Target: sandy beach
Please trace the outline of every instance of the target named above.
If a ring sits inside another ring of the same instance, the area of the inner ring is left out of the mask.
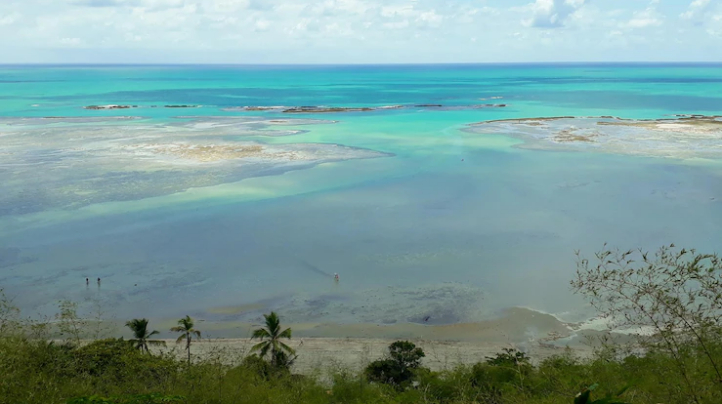
[[[507,348],[513,348],[526,352],[535,363],[554,355],[563,354],[568,347],[576,356],[587,357],[593,352],[587,337],[594,336],[596,331],[584,329],[583,325],[565,323],[551,315],[522,308],[508,309],[500,318],[479,322],[447,325],[429,326],[407,323],[390,325],[364,324],[283,324],[283,328],[290,327],[293,331],[293,337],[288,344],[299,352],[295,368],[296,373],[310,374],[321,369],[325,370],[338,368],[354,370],[362,369],[368,363],[383,356],[389,344],[400,339],[412,341],[426,351],[424,364],[433,370],[448,369],[460,364],[474,364]],[[258,328],[259,324],[198,321],[196,326],[204,332],[205,338],[193,344],[192,353],[197,356],[220,355],[227,364],[238,364],[256,342],[247,338],[223,338],[231,335],[250,336],[252,330]],[[166,348],[155,348],[184,355],[183,345],[176,345],[174,340],[168,339]],[[158,326],[164,328],[174,325],[169,322]]]
[[[296,349],[298,357],[294,366],[294,372],[302,374],[316,374],[336,370],[359,371],[372,361],[383,357],[389,345],[395,339],[371,338],[301,338],[293,338],[288,345]],[[426,355],[423,361],[424,365],[435,371],[451,369],[460,364],[472,365],[500,352],[505,348],[520,348],[516,345],[511,343],[445,341],[410,338],[410,340],[423,349]],[[247,339],[205,339],[193,344],[191,350],[194,357],[221,357],[222,361],[230,365],[237,365],[250,351],[252,346],[258,342]],[[538,345],[525,350],[535,363],[554,355],[564,354],[565,349],[560,347],[544,346]],[[162,350],[174,352],[180,358],[185,357],[184,345],[175,345],[175,340],[166,340],[167,348],[151,348],[157,352]],[[570,352],[582,358],[591,355],[591,348],[577,344]]]

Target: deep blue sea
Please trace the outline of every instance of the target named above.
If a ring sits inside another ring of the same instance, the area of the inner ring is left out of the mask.
[[[295,66],[0,66],[0,286],[27,314],[53,315],[60,300],[74,300],[86,309],[100,305],[119,319],[142,316],[163,319],[189,315],[210,321],[253,321],[266,310],[279,310],[289,322],[402,323],[429,317],[432,325],[473,321],[493,316],[506,307],[524,306],[573,318],[582,316],[586,309],[567,287],[575,272],[575,249],[589,256],[606,242],[616,247],[652,249],[671,242],[710,253],[719,249],[722,238],[722,166],[715,153],[722,144],[721,129],[671,125],[659,132],[655,124],[684,115],[722,116],[722,65],[658,65],[572,64],[562,65]],[[534,122],[543,140],[531,145],[513,124],[484,134],[467,125],[486,121],[571,116],[554,129]],[[559,136],[589,123],[591,141]],[[595,122],[601,116],[624,118],[622,131]],[[316,107],[315,112],[299,112],[296,107]]]

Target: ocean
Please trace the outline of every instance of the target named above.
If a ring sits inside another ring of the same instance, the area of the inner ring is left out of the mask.
[[[273,309],[291,323],[449,324],[484,320],[510,307],[529,307],[573,320],[589,316],[590,309],[568,289],[576,268],[575,250],[588,257],[605,245],[652,250],[669,243],[713,253],[722,241],[722,127],[713,116],[722,115],[722,65],[523,64],[515,65],[283,66],[0,66],[0,286],[27,315],[53,316],[60,300],[72,300],[86,313],[98,307],[115,318],[173,319],[188,315],[212,322],[251,322]]]

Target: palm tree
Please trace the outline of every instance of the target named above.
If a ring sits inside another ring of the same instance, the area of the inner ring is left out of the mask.
[[[296,353],[293,349],[281,341],[281,338],[291,339],[292,332],[290,328],[281,331],[280,320],[278,316],[274,311],[268,315],[264,315],[266,327],[255,330],[252,335],[252,339],[260,339],[261,342],[252,347],[252,351],[256,351],[260,350],[260,356],[264,358],[270,350],[271,356],[271,364],[274,366],[279,365],[279,359],[287,357],[285,353],[292,354]]]
[[[165,342],[161,340],[157,340],[149,339],[153,336],[159,334],[159,332],[155,330],[151,332],[148,332],[148,325],[149,321],[144,318],[142,319],[136,319],[126,322],[126,326],[131,329],[134,335],[134,339],[129,340],[134,344],[136,348],[144,352],[149,353],[149,345],[161,345],[165,346]]]
[[[178,321],[178,326],[171,328],[171,332],[178,332],[182,333],[175,342],[180,344],[184,339],[186,342],[186,349],[188,357],[188,363],[190,366],[191,358],[190,348],[193,335],[200,339],[201,337],[201,331],[194,329],[194,322],[192,318],[188,315]]]

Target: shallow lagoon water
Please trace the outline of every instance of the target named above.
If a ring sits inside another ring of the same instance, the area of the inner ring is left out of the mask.
[[[488,120],[550,116],[618,116],[631,119],[659,119],[675,114],[714,114],[722,108],[722,75],[715,66],[489,66],[256,68],[168,67],[2,68],[0,76],[27,83],[3,83],[0,110],[7,119],[49,116],[84,117],[89,121],[35,125],[8,125],[0,132],[27,131],[28,141],[12,147],[48,143],[34,136],[121,130],[158,142],[177,140],[177,130],[200,131],[191,136],[212,143],[251,142],[276,148],[304,144],[339,145],[379,154],[376,158],[349,159],[342,157],[279,169],[273,162],[262,176],[228,176],[199,187],[192,183],[139,196],[129,183],[109,184],[106,174],[123,173],[145,179],[151,170],[142,164],[109,158],[24,173],[57,188],[115,188],[110,197],[93,203],[57,206],[40,202],[31,181],[17,181],[6,143],[0,146],[0,174],[4,193],[25,192],[25,199],[44,209],[4,214],[0,220],[0,284],[27,313],[52,314],[59,299],[89,302],[97,299],[117,317],[172,318],[188,314],[208,320],[253,321],[267,309],[277,309],[291,322],[367,322],[385,324],[410,321],[440,324],[481,320],[507,307],[527,306],[577,319],[588,312],[568,290],[577,248],[590,255],[605,242],[625,248],[654,248],[670,242],[707,251],[718,249],[722,233],[722,168],[716,159],[644,157],[594,151],[529,150],[510,133],[481,134],[468,131],[468,124]],[[322,114],[222,111],[235,106],[282,105],[368,106],[438,104],[462,106],[491,102],[508,104],[506,108],[446,110],[413,107],[365,112]],[[284,121],[267,128],[222,127],[230,117]],[[232,159],[216,165],[188,163],[194,172],[218,174],[220,166],[244,169]],[[129,103],[143,106],[135,110],[87,111],[82,106]],[[187,169],[174,167],[157,180],[159,184],[176,183]],[[96,122],[98,117],[143,116],[144,120]],[[181,111],[151,106],[183,103],[203,106]],[[103,278],[102,286],[86,287],[84,277]],[[79,168],[96,176],[99,185],[89,185]],[[205,117],[188,129],[189,115]],[[281,131],[284,136],[270,136],[253,130]],[[342,278],[338,285],[332,281],[336,271]]]

